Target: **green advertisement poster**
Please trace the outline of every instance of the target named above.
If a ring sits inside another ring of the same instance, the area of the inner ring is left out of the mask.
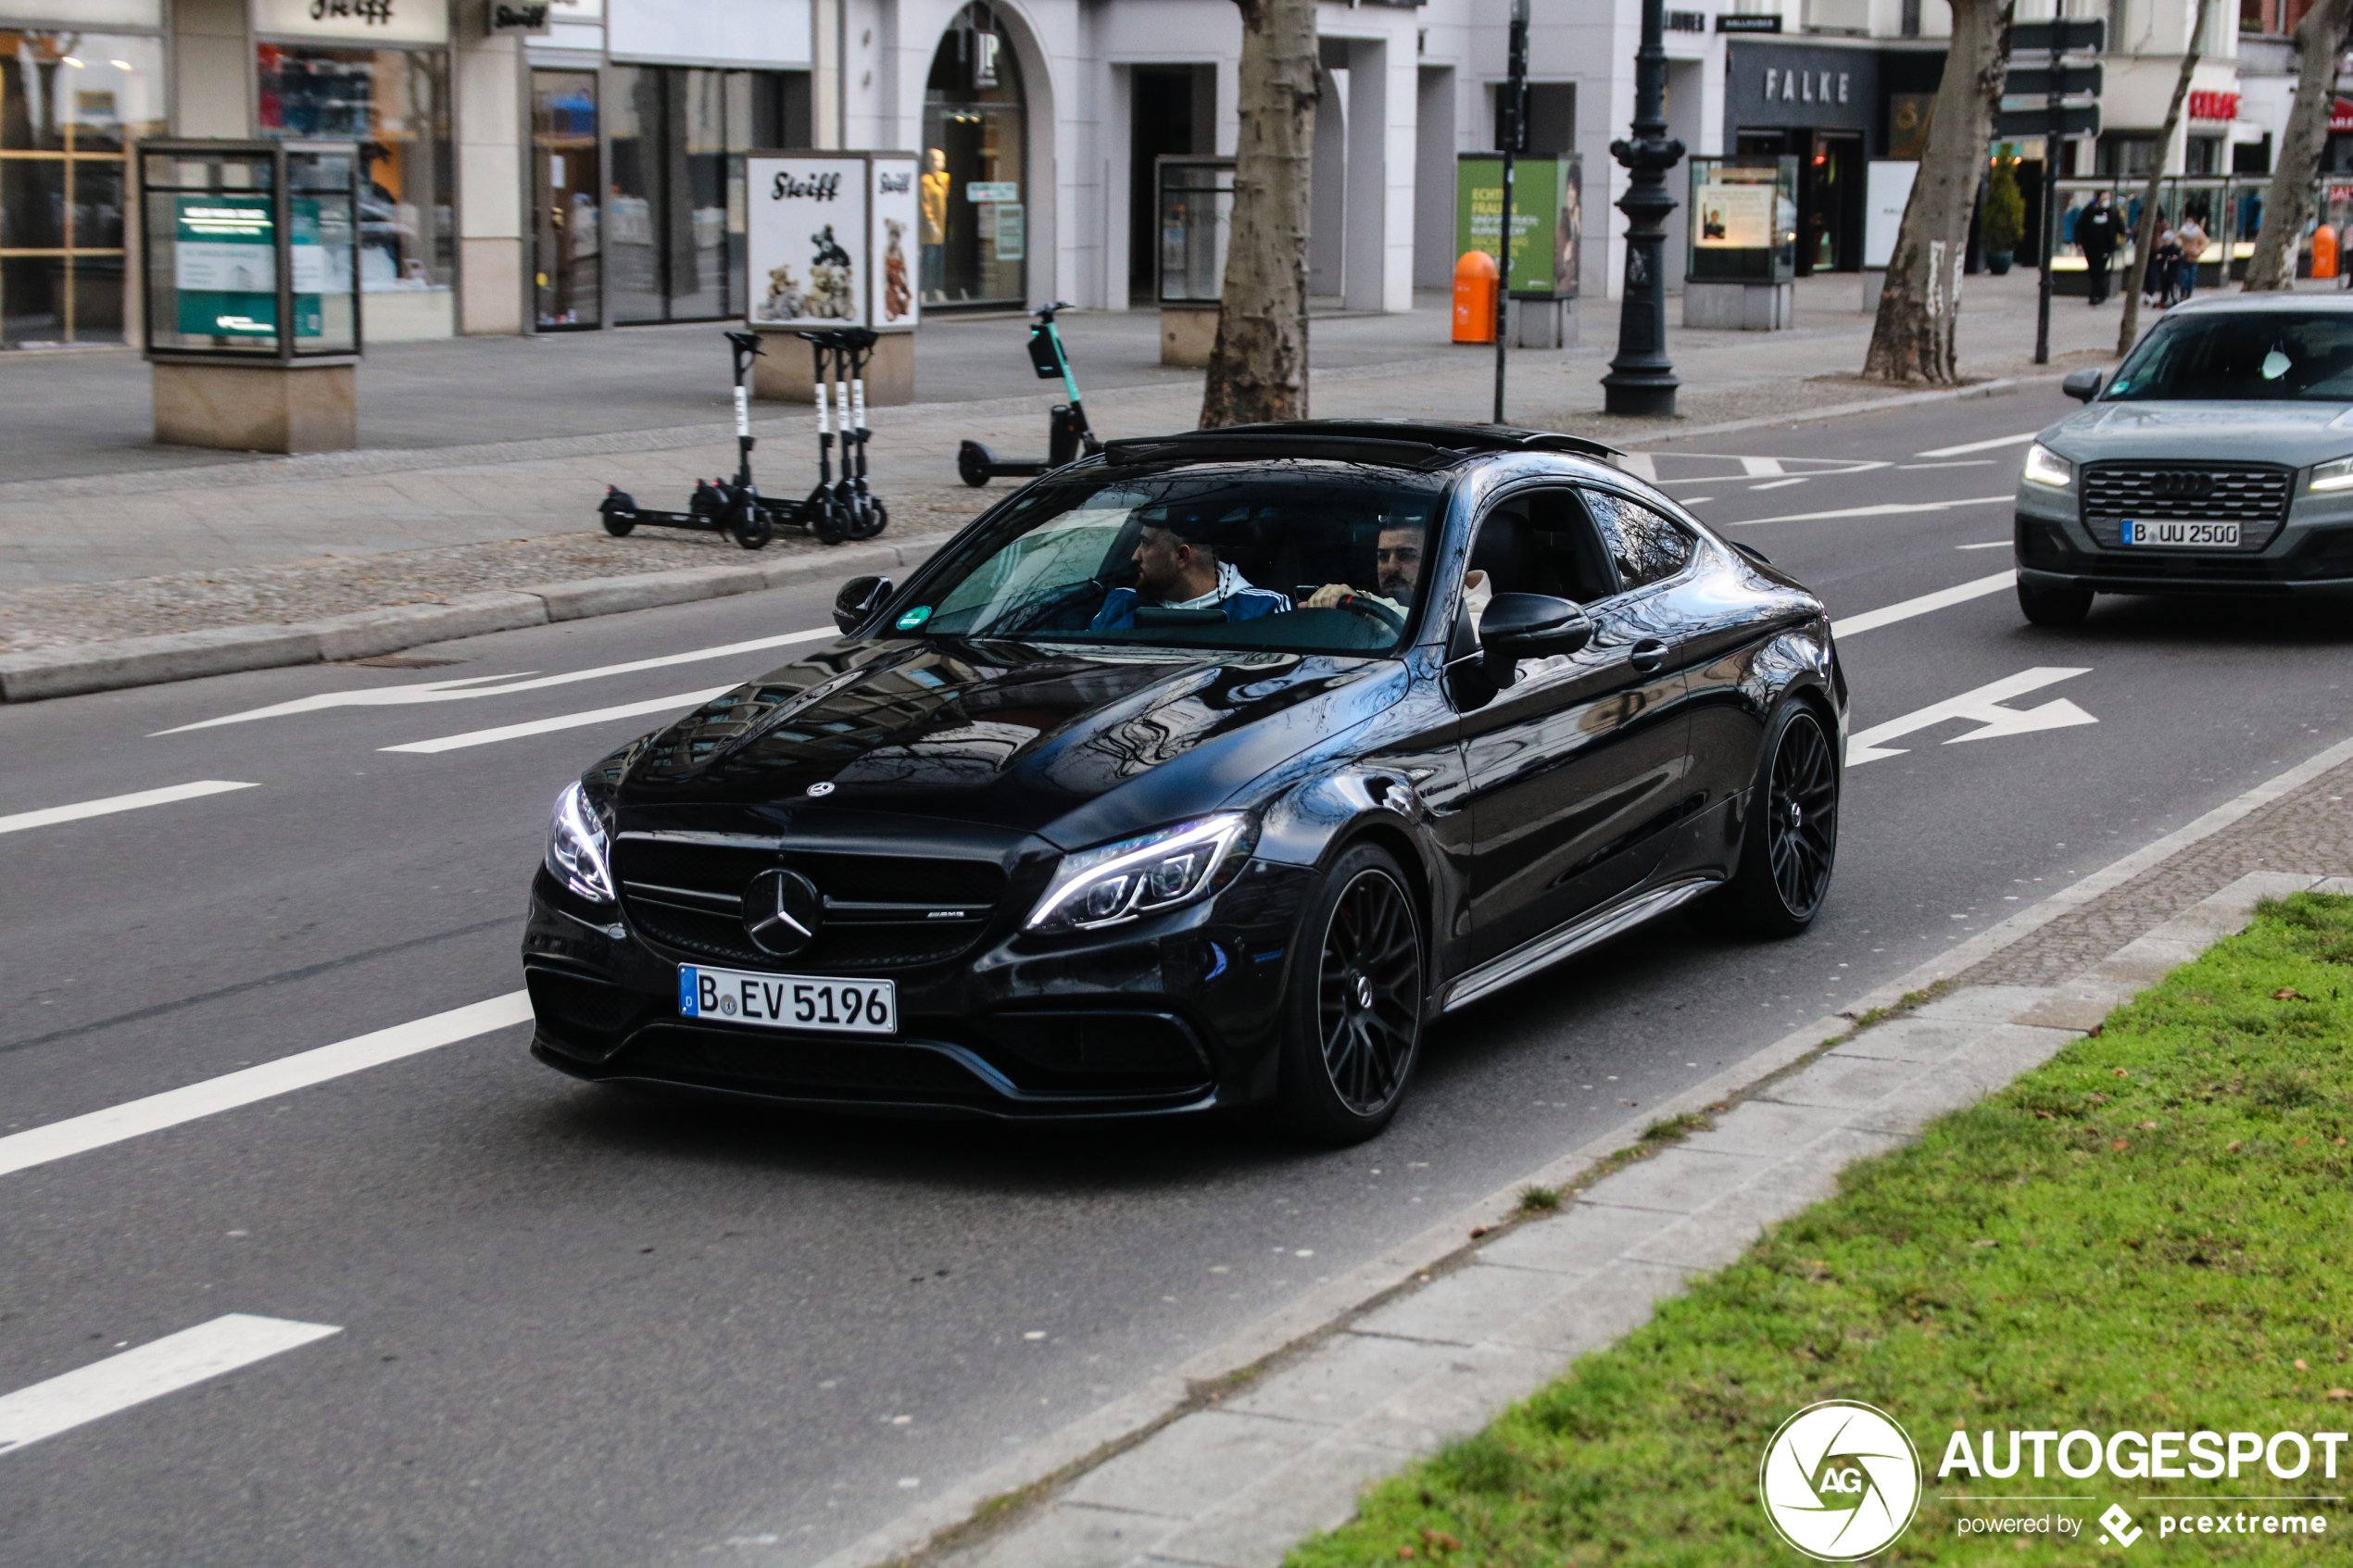
[[[1512,294],[1569,298],[1578,293],[1579,251],[1581,241],[1581,157],[1573,156],[1555,158],[1521,158],[1515,161],[1511,257],[1506,284]],[[1491,257],[1497,253],[1503,204],[1503,161],[1499,155],[1463,155],[1458,160],[1455,256],[1479,249]]]
[[[266,195],[205,194],[175,197],[175,276],[178,331],[186,335],[274,341],[277,334],[277,286],[272,213]],[[322,333],[321,295],[326,285],[326,251],[319,242],[319,202],[312,198],[293,201],[291,250],[296,336],[317,337]]]

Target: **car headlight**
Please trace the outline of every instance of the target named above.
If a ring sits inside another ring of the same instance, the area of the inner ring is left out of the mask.
[[[2071,486],[2074,475],[2074,465],[2037,442],[2031,445],[2026,457],[2022,476],[2025,481],[2056,488],[2066,488]]]
[[[563,790],[555,803],[546,859],[547,868],[573,893],[594,903],[608,904],[617,901],[610,864],[607,835],[601,819],[580,783],[575,782]]]
[[[1091,930],[1186,905],[1230,884],[1255,845],[1255,827],[1247,814],[1226,812],[1066,856],[1025,925],[1030,931]]]
[[[2353,456],[2314,466],[2307,488],[2312,492],[2325,493],[2353,488]]]

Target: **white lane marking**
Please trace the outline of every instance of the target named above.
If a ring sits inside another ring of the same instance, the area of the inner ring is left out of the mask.
[[[2037,437],[2039,430],[2021,433],[1982,440],[1919,452],[1915,456],[1924,458],[1953,458],[2029,443]]]
[[[339,1327],[233,1312],[0,1398],[0,1451],[10,1451],[343,1331]]]
[[[2015,502],[2015,493],[2006,493],[1998,495],[1925,503],[1888,503],[1801,514],[1793,514],[1742,521],[1730,525],[1742,527],[1802,521],[1820,521],[1935,512],[1957,508]]]
[[[1780,458],[1773,457],[1750,457],[1744,456],[1738,458],[1744,475],[1751,477],[1770,477],[1783,474],[1785,470]]]
[[[2005,571],[1840,620],[1832,622],[1833,636],[1841,639],[2008,589],[2015,583],[2015,571]]]
[[[177,785],[0,816],[0,834],[259,786],[256,784],[216,780],[201,780]]]
[[[2015,542],[2010,539],[2002,539],[1992,541],[1955,546],[1956,550],[1969,551],[2011,547]]]
[[[1655,455],[1647,452],[1621,452],[1616,461],[1617,467],[1623,471],[1648,482],[1656,483],[1656,477]]]
[[[432,754],[470,747],[623,719],[695,707],[733,690],[733,685],[568,714],[378,748],[385,752]]]
[[[459,700],[542,689],[707,659],[729,657],[838,635],[833,629],[819,629],[778,635],[552,675],[525,678],[530,672],[513,676],[486,676],[321,694],[154,733],[162,735],[258,720],[346,707],[401,706]]]
[[[1802,475],[1786,478],[1749,486],[1750,491],[1763,491],[1773,490],[1806,483],[1808,476]]]
[[[0,1137],[0,1175],[9,1174],[313,1085],[531,1020],[527,992],[518,991],[105,1109]]]
[[[2035,667],[1852,735],[1846,759],[1848,768],[1903,753],[1906,748],[1888,746],[1882,743],[1947,721],[1964,720],[1979,721],[1982,727],[1947,740],[1946,745],[2098,722],[2096,719],[2068,699],[2060,697],[2025,710],[2001,707],[2002,702],[2090,671],[2087,668]]]
[[[1710,496],[1696,496],[1682,498],[1680,504],[1687,508],[1692,508],[1715,501],[1718,497]]]
[[[1949,469],[1974,466],[1993,466],[1997,459],[1984,458],[1977,458],[1938,462],[1920,462],[1896,465],[1899,471],[1907,471]]]

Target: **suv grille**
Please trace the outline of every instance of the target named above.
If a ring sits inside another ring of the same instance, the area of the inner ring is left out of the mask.
[[[2278,466],[2243,463],[2151,463],[2099,462],[2085,466],[2082,483],[2082,508],[2085,523],[2104,545],[2117,542],[2117,525],[2122,519],[2241,521],[2241,548],[2259,549],[2268,543],[2287,513],[2294,470]]]
[[[634,925],[655,939],[689,953],[767,968],[786,965],[824,972],[914,967],[956,959],[975,945],[1006,891],[1005,872],[994,860],[775,848],[752,844],[686,841],[680,837],[623,832],[613,853],[623,903]],[[813,945],[786,960],[767,952],[752,942],[742,919],[743,893],[759,872],[786,868],[808,877],[824,897],[824,920]]]

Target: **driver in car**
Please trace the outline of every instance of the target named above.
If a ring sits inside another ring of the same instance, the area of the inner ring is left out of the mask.
[[[1378,533],[1375,555],[1375,579],[1378,593],[1367,593],[1344,583],[1330,583],[1317,589],[1301,607],[1306,608],[1346,608],[1351,601],[1371,600],[1402,617],[1416,596],[1423,565],[1425,529],[1417,525],[1385,527]],[[1492,593],[1484,571],[1472,571],[1465,579],[1466,600],[1475,626]]]
[[[1289,596],[1251,584],[1233,565],[1218,561],[1214,544],[1193,530],[1173,521],[1144,526],[1133,555],[1139,571],[1136,586],[1113,588],[1089,627],[1096,631],[1132,629],[1139,605],[1183,610],[1222,610],[1227,621],[1246,621],[1292,608]]]

